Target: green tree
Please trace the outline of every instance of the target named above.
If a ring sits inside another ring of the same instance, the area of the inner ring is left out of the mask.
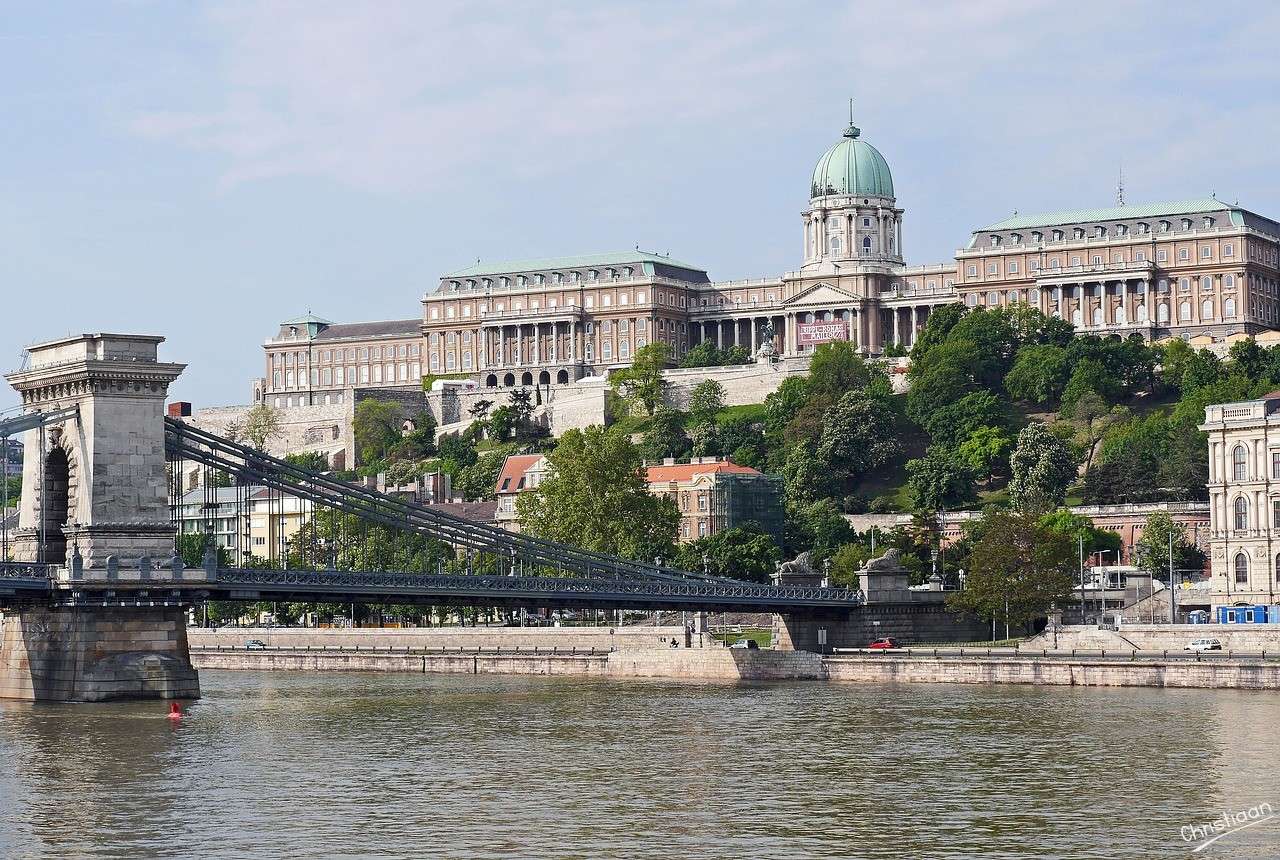
[[[689,412],[695,421],[702,422],[710,420],[724,406],[724,386],[719,382],[712,379],[707,379],[699,382],[691,389],[689,397]]]
[[[681,368],[694,368],[719,366],[724,364],[721,352],[715,345],[713,341],[705,340],[700,342],[688,350],[680,363]]]
[[[958,302],[943,305],[933,308],[928,315],[925,323],[913,345],[911,353],[913,361],[918,361],[928,352],[946,341],[951,331],[968,310]]]
[[[662,341],[654,341],[635,351],[630,367],[613,374],[610,379],[611,385],[621,398],[629,404],[641,407],[646,415],[652,415],[662,402],[666,384],[661,373],[670,363],[670,347]]]
[[[872,556],[868,545],[860,541],[855,541],[841,546],[831,557],[830,580],[833,586],[849,588],[857,588],[859,584],[859,573]]]
[[[645,459],[659,461],[667,457],[676,458],[686,456],[690,450],[691,444],[683,429],[684,420],[681,413],[660,405],[654,412],[649,426],[644,435],[642,452]]]
[[[1009,485],[1009,494],[1015,508],[1023,513],[1036,514],[1061,506],[1067,491],[1076,476],[1076,461],[1066,443],[1038,422],[1032,422],[1020,432],[1011,461],[1012,478]]]
[[[979,429],[986,427],[1005,428],[1013,423],[1007,402],[985,389],[966,394],[954,402],[938,407],[929,413],[925,427],[934,443],[950,447],[957,446]]]
[[[1005,376],[1004,385],[1010,396],[1015,399],[1046,406],[1057,403],[1071,375],[1071,369],[1066,348],[1054,344],[1028,344],[1019,349],[1009,373]]]
[[[367,464],[385,460],[388,452],[401,438],[401,428],[406,417],[403,407],[396,402],[376,399],[366,399],[359,402],[354,409],[352,428],[354,443],[360,461]]]
[[[1167,511],[1157,510],[1148,515],[1141,534],[1135,544],[1134,553],[1136,566],[1157,578],[1168,582],[1171,548],[1173,566],[1175,573],[1175,582],[1189,573],[1202,571],[1207,557],[1197,546],[1188,540],[1185,527],[1173,520]]]
[[[1078,400],[1090,392],[1104,402],[1108,407],[1118,399],[1120,391],[1116,378],[1099,360],[1087,358],[1077,363],[1063,392],[1061,400],[1061,413],[1068,417],[1072,417]]]
[[[475,462],[460,469],[452,482],[452,488],[466,500],[491,500],[496,498],[496,484],[504,462],[515,446],[507,445],[484,452],[478,456]]]
[[[1015,443],[1006,430],[999,427],[987,426],[976,429],[961,443],[956,452],[959,463],[965,467],[971,475],[989,481],[997,475],[1007,472],[1010,454]]]
[[[721,453],[721,449],[718,436],[717,426],[714,421],[703,421],[694,426],[690,435],[692,445],[690,454],[695,457],[701,457],[714,456]]]
[[[808,391],[810,396],[824,396],[833,401],[838,399],[851,389],[865,387],[870,383],[871,371],[856,350],[853,344],[847,341],[833,341],[816,346],[810,362]]]
[[[895,435],[895,416],[885,403],[872,397],[865,388],[849,390],[837,403],[827,410],[815,453],[821,467],[829,472],[832,480],[846,490],[870,473],[886,465],[901,453],[901,447]]]
[[[809,396],[809,385],[807,377],[791,376],[782,380],[777,389],[766,396],[764,401],[765,411],[765,428],[767,432],[781,433],[805,404]]]
[[[670,556],[680,515],[671,499],[649,494],[642,468],[640,452],[627,436],[595,427],[568,430],[548,457],[548,473],[536,488],[521,494],[516,503],[521,527],[527,533],[600,552],[638,559]]]
[[[908,476],[908,487],[912,506],[916,511],[929,512],[942,511],[976,499],[972,473],[954,451],[931,445],[924,458],[910,460],[906,465]]]
[[[977,357],[978,345],[971,341],[950,339],[925,353],[923,357],[914,361],[908,373],[912,385],[906,397],[906,410],[911,419],[923,427],[928,425],[929,417],[936,409],[955,402],[977,387],[977,375],[979,364]]]
[[[457,434],[448,434],[440,437],[437,444],[438,453],[444,464],[444,470],[452,474],[456,474],[458,470],[474,464],[478,458],[477,452],[473,444]]]
[[[811,551],[813,563],[819,566],[841,546],[857,539],[857,534],[831,499],[822,499],[813,503],[801,505],[789,505],[786,518],[785,555],[791,559],[803,551]]]
[[[311,451],[285,455],[284,460],[298,467],[315,472],[325,472],[329,470],[329,464],[328,455],[322,452]]]
[[[953,609],[970,612],[987,619],[1029,632],[1031,624],[1071,593],[1077,563],[1075,550],[1068,536],[1040,525],[1035,517],[1017,512],[995,511],[987,515],[980,540],[974,545],[969,557],[970,570],[963,589],[950,595],[947,602]]]
[[[1117,552],[1122,549],[1122,543],[1119,533],[1096,527],[1090,518],[1072,512],[1066,508],[1059,508],[1039,516],[1038,522],[1040,526],[1063,535],[1070,539],[1071,545],[1077,549],[1077,561],[1082,540],[1085,557],[1098,552]]]
[[[706,571],[711,575],[759,583],[769,583],[781,557],[780,550],[772,537],[766,533],[754,521],[678,546],[673,564],[676,568],[699,573]]]
[[[278,411],[266,403],[260,403],[255,406],[246,414],[241,431],[251,446],[261,451],[265,451],[272,440],[279,437],[282,433],[280,416]]]

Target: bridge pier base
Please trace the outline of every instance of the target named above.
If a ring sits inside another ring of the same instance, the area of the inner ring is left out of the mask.
[[[0,698],[33,701],[87,702],[148,699],[194,699],[200,697],[197,671],[191,665],[186,632],[186,611],[176,607],[114,608],[22,608],[4,616],[3,637],[0,641]]]

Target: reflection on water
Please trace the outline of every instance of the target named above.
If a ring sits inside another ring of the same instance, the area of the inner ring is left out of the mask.
[[[919,685],[697,685],[506,677],[204,672],[205,696],[178,726],[169,722],[164,704],[0,706],[0,856],[233,856],[562,857],[1141,858],[1189,856],[1178,827],[1267,801],[1280,808],[1280,747],[1273,736],[1280,708],[1273,693]],[[1275,857],[1280,843],[1280,821],[1228,836],[1205,857]]]

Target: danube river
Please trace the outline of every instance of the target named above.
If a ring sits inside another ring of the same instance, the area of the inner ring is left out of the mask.
[[[492,676],[244,673],[204,671],[204,696],[174,725],[162,704],[0,705],[0,857],[309,857],[852,858],[1146,858],[1191,856],[1180,828],[1268,803],[1280,809],[1280,703],[1273,694],[1232,691],[955,686],[705,685]],[[1231,834],[1197,857],[1280,856],[1279,818]]]

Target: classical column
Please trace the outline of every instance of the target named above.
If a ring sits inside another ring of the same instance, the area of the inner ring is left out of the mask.
[[[750,328],[750,345],[751,355],[754,357],[757,351],[757,321],[755,317],[749,318]]]
[[[898,308],[891,308],[893,341],[895,345],[902,345],[900,329],[900,316]]]
[[[784,315],[784,330],[783,344],[784,354],[793,354],[798,351],[797,336],[795,325],[795,316],[794,312],[790,312]]]
[[[918,306],[912,306],[910,310],[911,314],[911,341],[910,346],[914,346],[919,330]]]

